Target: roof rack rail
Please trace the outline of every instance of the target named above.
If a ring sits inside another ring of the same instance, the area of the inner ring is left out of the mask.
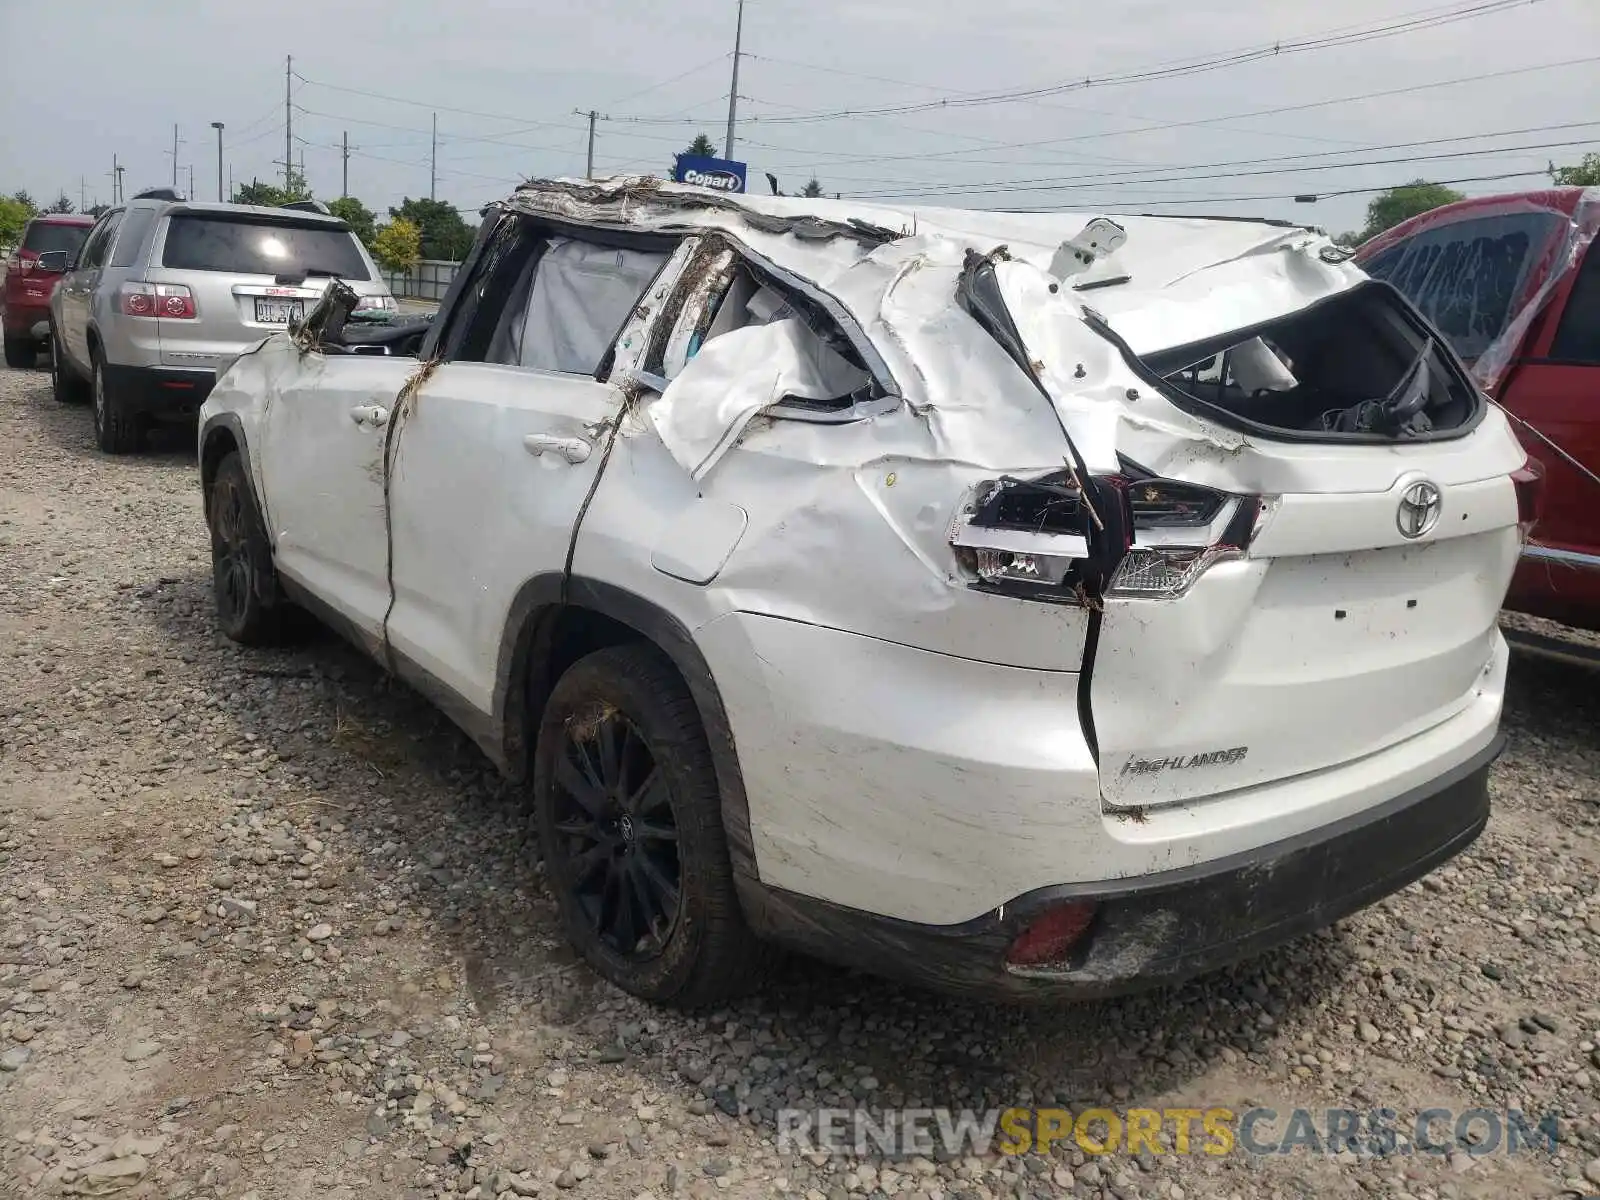
[[[172,201],[182,201],[185,197],[175,189],[168,187],[157,187],[143,190],[135,194],[131,199],[135,200],[150,199]]]

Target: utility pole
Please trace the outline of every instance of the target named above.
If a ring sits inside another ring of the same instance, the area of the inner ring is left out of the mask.
[[[109,173],[112,179],[113,205],[121,203],[121,180],[124,167],[120,165],[116,154],[113,154],[113,170]]]
[[[187,166],[188,176],[188,182],[189,186],[186,194],[186,198],[192,200],[194,197],[194,169],[192,163]]]
[[[179,176],[178,149],[180,144],[179,127],[175,122],[173,129],[172,166],[172,185],[175,190],[178,184]]]
[[[348,163],[350,152],[348,140],[348,131],[344,131],[342,141],[342,173],[341,198],[348,196]]]
[[[433,115],[432,128],[432,148],[430,166],[430,200],[436,199],[437,169],[437,114],[436,111]]]
[[[219,203],[224,201],[223,184],[223,131],[225,127],[224,122],[214,121],[210,124],[217,132],[217,198]]]
[[[738,0],[738,11],[736,29],[736,39],[733,57],[725,149],[725,158],[731,160],[734,153],[736,113],[738,94],[739,71],[742,48],[742,20],[744,0]]]
[[[286,56],[285,95],[286,129],[284,172],[286,192],[290,190],[293,158],[292,103],[292,56]]]
[[[86,177],[80,175],[80,190],[79,213],[84,212],[88,208],[86,197]]]
[[[594,163],[597,114],[596,110],[589,110],[588,115],[588,135],[586,169],[586,179],[594,179]]]

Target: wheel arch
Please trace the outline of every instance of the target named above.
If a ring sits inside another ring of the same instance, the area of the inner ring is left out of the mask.
[[[708,742],[719,789],[723,822],[735,877],[757,878],[746,798],[731,725],[711,670],[688,629],[673,615],[655,603],[625,589],[596,580],[553,572],[532,577],[521,586],[512,604],[500,646],[494,697],[495,723],[502,765],[514,779],[529,777],[532,749],[529,734],[537,725],[554,684],[568,666],[593,650],[634,641],[649,643],[666,656],[690,692]]]
[[[211,488],[221,461],[230,451],[239,453],[245,473],[253,491],[257,491],[247,440],[242,423],[236,413],[222,412],[208,418],[199,431],[198,448],[203,504],[208,506]],[[265,510],[258,491],[255,497],[258,511],[265,515]],[[268,540],[272,543],[268,526]]]

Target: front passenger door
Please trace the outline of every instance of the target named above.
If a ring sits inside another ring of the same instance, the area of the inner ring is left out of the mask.
[[[383,620],[389,604],[388,549],[385,521],[384,456],[387,427],[399,393],[418,360],[383,356],[304,353],[286,337],[277,336],[258,351],[267,401],[252,451],[262,477],[265,514],[279,574],[318,601],[325,617],[334,617],[374,655],[380,652]]]

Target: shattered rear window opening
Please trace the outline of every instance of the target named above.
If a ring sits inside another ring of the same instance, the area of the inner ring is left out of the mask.
[[[1367,283],[1261,327],[1146,356],[1141,365],[1162,380],[1165,394],[1177,405],[1253,431],[1291,435],[1297,439],[1352,436],[1393,441],[1467,430],[1484,410],[1480,394],[1451,352],[1407,310],[1404,300],[1385,284]]]

